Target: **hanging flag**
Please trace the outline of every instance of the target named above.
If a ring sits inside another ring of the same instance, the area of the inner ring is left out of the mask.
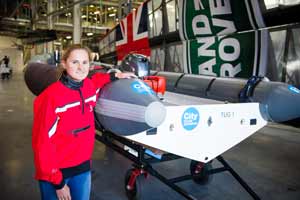
[[[123,59],[123,57],[130,53],[137,53],[142,54],[148,57],[150,57],[151,50],[150,49],[148,37],[148,10],[147,3],[144,3],[136,10],[132,12],[125,18],[116,26],[116,47],[118,63]]]

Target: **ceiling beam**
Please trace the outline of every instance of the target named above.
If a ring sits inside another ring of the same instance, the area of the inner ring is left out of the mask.
[[[70,4],[67,6],[61,9],[59,9],[49,13],[47,13],[46,17],[53,15],[51,16],[55,16],[66,12],[74,7],[74,5],[81,4],[88,4],[93,2],[96,0],[79,0],[75,2]],[[114,2],[108,1],[104,1],[103,0],[102,5],[114,6],[118,6],[119,4]]]
[[[14,17],[17,11],[22,5],[25,0],[22,0],[16,7],[14,11],[13,11],[9,17]]]

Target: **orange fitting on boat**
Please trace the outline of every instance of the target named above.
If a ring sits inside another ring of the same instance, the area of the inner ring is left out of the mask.
[[[161,93],[163,96],[166,90],[166,81],[165,77],[159,76],[147,76],[143,78],[143,81],[149,85],[153,90],[153,91],[157,93]]]

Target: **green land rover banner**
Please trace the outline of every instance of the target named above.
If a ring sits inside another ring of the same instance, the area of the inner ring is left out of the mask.
[[[262,75],[266,71],[269,35],[267,30],[262,31],[257,29],[265,27],[257,0],[180,0],[181,5],[180,14],[180,36],[183,43],[184,69],[186,73],[201,74],[206,75],[228,77],[238,77],[247,78],[253,75]]]

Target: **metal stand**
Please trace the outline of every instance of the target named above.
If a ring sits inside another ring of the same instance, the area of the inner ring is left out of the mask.
[[[218,156],[217,159],[224,167],[220,168],[218,168],[211,170],[211,174],[214,173],[218,173],[226,171],[229,171],[234,178],[239,182],[242,187],[246,190],[248,194],[252,196],[254,200],[260,200],[260,198],[250,187],[237,173],[237,172],[232,169],[230,165],[226,162],[222,156]],[[214,172],[215,171],[217,172]]]
[[[174,178],[168,179],[161,174],[152,167],[152,164],[157,163],[174,160],[182,157],[171,154],[164,154],[161,160],[151,157],[145,154],[145,149],[142,145],[136,144],[129,140],[122,137],[116,135],[110,132],[104,131],[101,135],[96,133],[96,139],[101,142],[108,146],[125,157],[133,162],[133,166],[134,168],[129,175],[127,185],[125,186],[126,192],[135,187],[139,187],[136,183],[137,178],[142,175],[146,175],[148,173],[155,177],[187,199],[190,200],[197,200],[197,198],[193,196],[177,185],[176,183],[183,181],[196,179],[198,175],[193,174],[181,176]],[[216,158],[223,166],[223,167],[211,169],[207,170],[206,175],[212,176],[213,174],[220,173],[228,170],[231,174],[240,184],[247,192],[248,194],[252,196],[254,200],[260,200],[259,196],[252,190],[249,186],[230,166],[224,159],[221,155]],[[136,156],[129,152],[124,149],[124,144],[137,152]],[[138,190],[134,190],[134,194],[135,196]],[[127,195],[130,200],[132,195],[129,198],[128,193]],[[135,197],[131,199],[139,199]]]

